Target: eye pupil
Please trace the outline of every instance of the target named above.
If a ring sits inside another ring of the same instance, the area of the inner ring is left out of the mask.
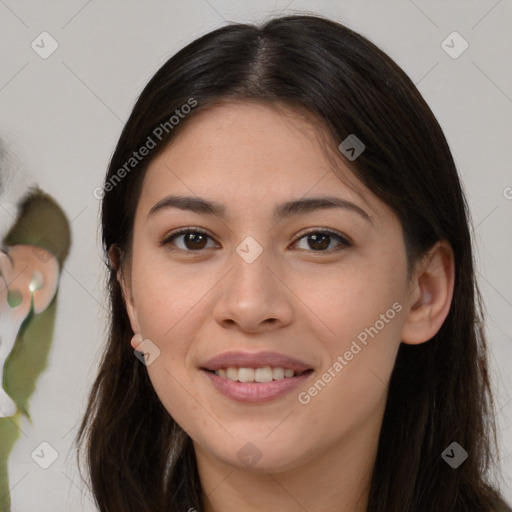
[[[314,243],[318,243],[319,239],[320,240],[322,241],[320,246],[317,245],[314,247],[309,244],[312,249],[324,249],[328,247],[329,245],[329,235],[325,234],[315,234],[317,233],[309,235],[309,239],[314,241]]]
[[[201,249],[205,246],[206,237],[200,233],[188,232],[190,233],[185,234],[184,237],[185,245],[190,249]],[[190,242],[194,245],[191,247],[189,247],[189,242]],[[202,238],[201,242],[199,240]]]

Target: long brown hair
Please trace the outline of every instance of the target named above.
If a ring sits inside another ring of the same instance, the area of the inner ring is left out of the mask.
[[[269,104],[283,104],[308,111],[327,129],[334,147],[353,133],[367,146],[357,160],[348,163],[356,176],[395,211],[403,226],[409,267],[438,240],[446,239],[453,247],[456,272],[453,299],[449,313],[439,332],[428,342],[416,345],[401,344],[390,381],[388,397],[370,489],[368,512],[477,511],[510,510],[490,482],[489,471],[497,468],[496,431],[487,362],[482,302],[475,275],[468,207],[448,144],[434,115],[410,79],[387,55],[365,38],[342,25],[318,16],[285,16],[268,21],[260,27],[247,24],[231,24],[198,38],[169,59],[145,86],[123,130],[110,163],[102,194],[102,232],[111,308],[108,342],[77,438],[78,447],[84,448],[94,496],[101,512],[203,510],[200,485],[192,441],[164,409],[153,388],[145,367],[135,358],[129,342],[133,334],[116,277],[117,266],[109,261],[108,250],[115,246],[121,255],[130,253],[135,211],[145,171],[154,158],[197,112],[222,100],[260,101]],[[461,466],[453,470],[440,456],[454,440],[470,454]],[[134,151],[147,144],[149,136],[157,144],[143,160],[127,167]],[[192,100],[198,105],[171,126],[170,117]]]

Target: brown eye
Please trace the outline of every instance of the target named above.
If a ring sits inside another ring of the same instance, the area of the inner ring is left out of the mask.
[[[186,247],[193,250],[205,248],[204,247],[206,244],[206,238],[203,234],[191,232],[184,235],[184,243]]]
[[[308,235],[308,243],[311,248],[316,250],[319,249],[328,249],[330,242],[330,235],[322,233],[318,234],[314,234]]]
[[[326,250],[331,244],[333,239],[338,240],[338,247],[330,250],[334,251],[349,247],[352,245],[349,241],[340,234],[332,230],[324,229],[323,230],[311,231],[302,236],[298,241],[305,239],[307,244],[306,250],[312,250],[318,252],[331,252]]]
[[[159,245],[175,245],[178,249],[191,252],[196,251],[206,248],[207,242],[212,237],[201,231],[188,228],[175,233],[165,238]],[[180,240],[181,244],[175,242],[176,240]]]

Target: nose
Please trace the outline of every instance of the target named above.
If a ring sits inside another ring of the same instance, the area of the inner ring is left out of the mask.
[[[284,274],[283,267],[273,256],[270,250],[264,250],[254,261],[246,260],[234,250],[228,264],[231,269],[219,285],[213,314],[216,322],[225,328],[236,328],[244,332],[257,333],[284,327],[292,322],[294,314],[293,303],[293,294]]]

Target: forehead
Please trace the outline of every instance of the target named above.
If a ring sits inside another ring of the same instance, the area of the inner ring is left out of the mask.
[[[334,194],[356,202],[365,208],[372,217],[380,217],[387,208],[355,176],[337,153],[337,145],[327,134],[320,123],[300,111],[281,105],[237,101],[224,103],[194,113],[175,137],[150,165],[145,176],[141,201],[147,209],[167,193],[175,192],[204,197],[215,197],[226,202],[227,206],[248,208],[313,195]]]

